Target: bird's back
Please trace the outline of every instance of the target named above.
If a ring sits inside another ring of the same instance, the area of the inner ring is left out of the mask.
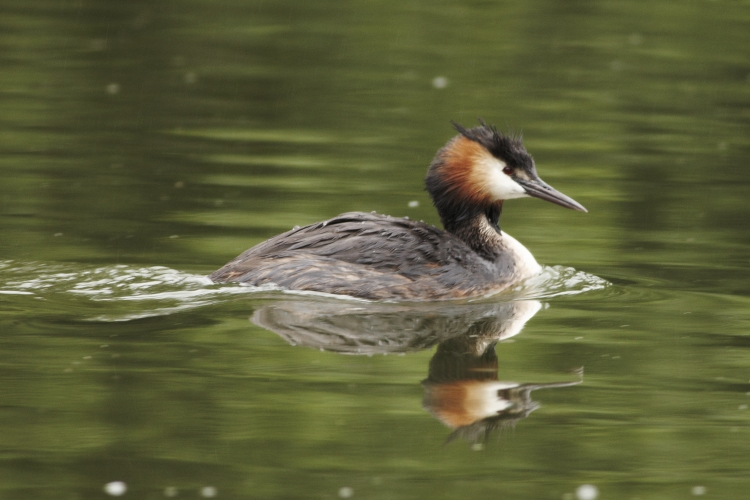
[[[209,276],[214,282],[239,282],[252,285],[275,284],[286,289],[315,291],[373,299],[445,299],[479,295],[503,288],[511,280],[501,272],[507,263],[489,261],[481,257],[461,240],[449,233],[422,222],[382,215],[353,212],[342,214],[332,219],[289,231],[272,238],[248,250]]]

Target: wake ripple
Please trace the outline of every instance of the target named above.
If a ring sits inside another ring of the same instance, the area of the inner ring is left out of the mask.
[[[140,267],[125,265],[90,267],[73,264],[51,264],[35,262],[0,261],[0,296],[27,296],[63,304],[72,300],[75,305],[71,312],[93,321],[127,321],[156,316],[163,316],[186,310],[227,302],[239,295],[262,298],[271,292],[275,295],[313,295],[360,301],[359,299],[312,292],[285,292],[274,286],[257,287],[235,284],[214,284],[206,276],[188,273],[161,266]],[[543,267],[542,273],[509,290],[493,296],[491,300],[511,301],[516,300],[543,299],[581,294],[606,288],[611,285],[605,279],[567,267]]]

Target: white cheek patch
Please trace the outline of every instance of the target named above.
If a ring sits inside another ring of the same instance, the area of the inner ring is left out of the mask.
[[[505,200],[525,197],[529,196],[523,187],[502,171],[506,165],[495,157],[488,154],[483,156],[479,162],[479,169],[481,174],[483,187],[488,190],[491,197],[495,200]]]
[[[515,388],[519,384],[512,382],[486,382],[480,384],[475,391],[470,391],[468,403],[474,403],[472,408],[477,417],[482,418],[493,416],[507,409],[513,405],[510,401],[498,396],[498,391]]]

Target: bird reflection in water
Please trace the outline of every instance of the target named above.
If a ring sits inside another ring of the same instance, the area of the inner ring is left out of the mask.
[[[539,407],[531,398],[531,392],[537,389],[568,387],[582,382],[583,369],[579,367],[577,380],[551,383],[519,383],[499,380],[496,344],[517,335],[528,321],[541,309],[541,303],[533,300],[508,302],[436,304],[421,303],[403,304],[345,302],[314,297],[272,301],[258,308],[251,318],[252,322],[279,335],[292,345],[301,345],[335,353],[368,355],[415,352],[437,345],[437,350],[430,362],[428,377],[423,382],[425,393],[422,405],[440,421],[454,430],[448,441],[461,437],[477,444],[486,440],[493,431],[514,425]]]
[[[546,383],[520,383],[498,380],[498,361],[494,342],[478,341],[481,336],[465,335],[441,342],[430,362],[428,378],[423,381],[425,392],[423,406],[439,420],[454,430],[448,441],[461,437],[476,443],[485,442],[495,430],[512,426],[538,408],[539,404],[531,399],[531,392],[537,389],[567,387],[582,383],[583,368],[576,369],[579,379],[573,381]]]

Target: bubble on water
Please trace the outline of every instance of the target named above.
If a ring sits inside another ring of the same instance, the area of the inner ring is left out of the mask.
[[[127,490],[127,484],[121,481],[113,481],[105,484],[104,489],[105,493],[111,496],[120,496],[124,494]]]
[[[338,492],[338,496],[343,499],[351,498],[353,496],[354,492],[352,488],[350,487],[341,487]]]
[[[109,83],[106,88],[106,92],[111,95],[115,95],[119,93],[120,91],[120,85],[117,83]]]
[[[205,498],[212,498],[216,496],[217,494],[217,490],[215,487],[211,486],[204,486],[200,491],[200,495]]]
[[[414,200],[408,202],[408,207],[413,208],[415,208],[419,206],[419,201]]]
[[[706,487],[698,485],[693,487],[692,486],[691,493],[696,496],[700,496],[705,494],[707,490]]]
[[[599,492],[597,487],[593,485],[589,484],[585,484],[580,486],[576,489],[576,498],[579,500],[595,500],[598,496]]]
[[[443,89],[447,87],[449,82],[447,78],[443,76],[436,76],[432,81],[432,86],[437,89]]]
[[[164,496],[170,498],[175,497],[177,496],[179,492],[177,488],[173,486],[169,486],[164,489]]]

